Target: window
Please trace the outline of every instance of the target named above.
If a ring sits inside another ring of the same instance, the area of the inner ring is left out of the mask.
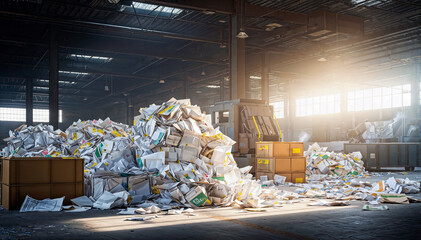
[[[278,118],[284,118],[284,102],[282,101],[278,101],[280,102],[274,102],[269,105],[272,105],[273,107],[274,113],[277,119]]]
[[[0,121],[26,122],[26,109],[24,108],[0,108]],[[48,123],[49,121],[49,110],[47,109],[33,109],[33,121],[37,123]],[[62,110],[59,110],[59,121],[61,124],[62,120]]]
[[[296,99],[296,116],[304,116],[321,115],[339,113],[340,111],[340,104],[341,98],[340,94],[332,94],[328,95],[306,98]]]
[[[404,85],[400,85],[389,87],[382,87],[374,88],[352,91],[348,92],[348,111],[360,111],[382,109],[389,108],[411,106],[411,84],[406,84]]]
[[[136,10],[144,11],[149,13],[150,14],[157,14],[176,15],[180,14],[183,10],[178,8],[167,7],[151,4],[137,2],[133,2],[133,5]],[[130,9],[130,6],[129,8],[126,9]]]

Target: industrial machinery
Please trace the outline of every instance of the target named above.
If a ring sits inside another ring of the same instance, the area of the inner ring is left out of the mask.
[[[251,99],[237,99],[234,100],[219,102],[210,108],[211,115],[214,126],[219,127],[221,132],[222,132],[237,142],[233,147],[232,151],[235,153],[246,154],[255,150],[255,143],[258,141],[281,141],[282,137],[282,133],[277,120],[273,112],[273,106],[268,105],[267,101]]]

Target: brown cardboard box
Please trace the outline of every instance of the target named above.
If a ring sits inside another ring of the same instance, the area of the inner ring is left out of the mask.
[[[70,199],[84,194],[84,178],[83,174],[84,168],[84,159],[80,158],[55,158],[51,157],[15,158],[2,158],[2,206],[7,209],[18,209],[21,205],[27,195],[40,200],[47,198],[55,198],[65,196],[64,204],[70,204]]]
[[[290,156],[293,157],[300,157],[304,156],[303,150],[304,146],[305,145],[301,142],[291,142],[290,145]]]
[[[274,174],[270,172],[256,171],[255,175],[256,177],[256,179],[260,179],[261,176],[267,176],[268,178],[268,180],[273,180]]]
[[[241,154],[247,154],[249,151],[249,137],[248,139],[247,134],[242,133],[240,134],[239,143],[239,150]]]
[[[288,142],[274,142],[273,153],[273,157],[278,158],[289,158],[290,156],[290,146]]]
[[[275,158],[256,158],[256,171],[260,171],[271,172],[273,173],[275,170]]]
[[[259,158],[269,158],[273,157],[273,142],[257,142],[256,145],[256,157]]]
[[[292,181],[294,183],[302,183],[306,182],[305,175],[305,173],[292,173],[292,177],[291,175]]]
[[[276,158],[275,163],[275,172],[291,172],[291,162],[290,158]]]
[[[285,182],[291,182],[291,175],[293,174],[289,173],[275,173],[278,175],[285,176],[286,178]]]
[[[304,157],[294,157],[296,158],[291,158],[291,172],[295,173],[296,172],[301,173],[305,173],[306,169],[306,158]]]

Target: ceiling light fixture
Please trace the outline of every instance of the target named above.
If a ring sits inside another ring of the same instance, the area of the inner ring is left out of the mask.
[[[240,32],[238,33],[236,37],[242,39],[248,38],[248,36],[246,32],[245,32],[243,28],[240,28]]]
[[[215,89],[217,88],[221,88],[220,87],[219,85],[208,85],[205,87]]]
[[[328,60],[326,58],[322,57],[321,57],[316,60],[319,62],[325,62]]]
[[[89,99],[86,97],[85,96],[83,100],[87,101]]]
[[[221,43],[219,47],[223,49],[227,47],[224,43]]]
[[[244,30],[243,22],[244,14],[244,0],[241,0],[240,18],[240,30],[236,37],[240,39],[244,39],[249,37],[248,36]]]
[[[218,20],[219,23],[226,23],[227,21],[223,19]]]
[[[105,85],[104,89],[105,91],[109,91],[110,90],[108,85]]]
[[[203,70],[202,69],[201,75],[204,76],[206,75],[206,72]]]
[[[165,80],[161,79],[160,81],[159,79],[159,84],[165,84]]]

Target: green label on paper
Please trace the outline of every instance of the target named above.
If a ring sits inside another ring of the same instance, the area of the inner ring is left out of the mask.
[[[191,203],[198,207],[202,206],[206,201],[208,199],[204,193],[201,193],[199,194],[191,200]]]
[[[328,157],[328,155],[324,155],[323,157],[322,155],[322,159],[327,159]]]
[[[96,148],[95,152],[95,156],[98,158],[100,158],[102,154],[102,150],[103,144],[102,143]]]
[[[143,164],[141,158],[140,158],[138,159],[137,159],[139,167],[142,168],[143,166]]]
[[[225,181],[225,178],[223,177],[214,177],[212,178],[220,181]]]

